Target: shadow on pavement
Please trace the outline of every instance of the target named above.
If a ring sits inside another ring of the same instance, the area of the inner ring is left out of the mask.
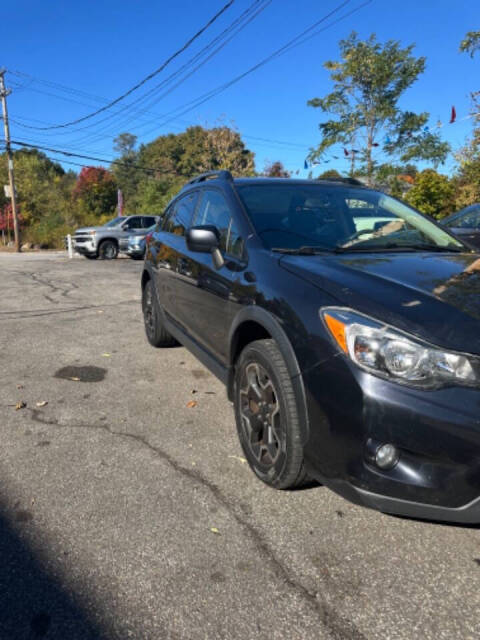
[[[60,584],[43,569],[31,549],[21,540],[3,513],[0,517],[0,640],[33,640],[37,638],[45,638],[49,640],[106,640],[109,636],[90,619],[88,614],[74,598],[66,593]]]

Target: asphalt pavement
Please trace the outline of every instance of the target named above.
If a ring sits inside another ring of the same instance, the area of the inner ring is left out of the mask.
[[[0,609],[0,639],[227,639],[467,639],[480,638],[480,529],[395,518],[355,506],[321,486],[290,492],[274,491],[257,480],[246,464],[237,440],[232,409],[223,387],[185,348],[153,349],[145,339],[140,304],[141,263],[124,259],[109,261],[68,260],[64,253],[0,254]]]

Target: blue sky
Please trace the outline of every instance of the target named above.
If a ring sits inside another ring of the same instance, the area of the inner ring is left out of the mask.
[[[305,105],[310,98],[327,94],[331,88],[328,72],[321,66],[325,60],[338,58],[338,40],[347,36],[354,28],[362,38],[375,31],[380,41],[395,39],[406,45],[416,43],[415,54],[427,56],[427,70],[401,100],[402,108],[431,113],[430,125],[449,120],[451,105],[455,105],[459,122],[442,127],[442,135],[457,149],[471,133],[471,120],[459,121],[470,112],[469,92],[480,89],[480,53],[475,60],[457,50],[466,31],[480,29],[480,8],[475,0],[407,0],[397,1],[377,0],[255,72],[221,94],[166,126],[159,127],[164,115],[248,69],[340,4],[340,0],[274,0],[240,33],[223,50],[168,96],[148,108],[148,113],[126,112],[97,125],[102,116],[66,130],[43,132],[26,129],[12,121],[12,138],[112,159],[112,137],[125,130],[138,133],[140,142],[147,142],[160,134],[180,131],[190,124],[235,123],[256,156],[257,169],[262,169],[266,161],[280,160],[291,170],[307,175],[302,166],[309,148],[319,142],[318,122],[323,118],[318,110]],[[3,7],[0,34],[2,46],[1,65],[22,75],[8,73],[6,79],[13,92],[9,99],[10,117],[24,124],[62,123],[87,114],[104,104],[100,99],[114,99],[153,70],[190,37],[223,5],[226,0],[165,2],[161,0],[130,1],[88,0],[77,2],[18,0]],[[157,83],[180,66],[245,10],[253,0],[235,0],[234,4],[210,30],[156,79]],[[315,168],[315,175],[328,168],[346,169],[344,159]],[[351,0],[335,18],[360,5],[365,0]],[[156,84],[153,80],[129,99],[137,98]],[[442,171],[451,171],[455,163],[451,157]]]

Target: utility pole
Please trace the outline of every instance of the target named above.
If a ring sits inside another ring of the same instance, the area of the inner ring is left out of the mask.
[[[8,168],[10,195],[13,218],[15,245],[15,249],[18,253],[21,251],[17,209],[15,185],[13,159],[11,148],[8,114],[6,98],[11,92],[10,88],[8,91],[5,87],[4,77],[6,70],[2,68],[0,71],[0,97],[2,105],[2,110],[4,126],[5,143],[8,161]]]

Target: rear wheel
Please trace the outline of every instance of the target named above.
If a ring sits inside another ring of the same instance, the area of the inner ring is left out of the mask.
[[[178,343],[164,327],[162,322],[160,310],[153,287],[152,281],[148,280],[143,290],[142,299],[142,308],[144,319],[145,329],[147,338],[151,345],[155,347],[169,347],[174,346]]]
[[[263,482],[278,489],[286,489],[300,486],[308,480],[304,467],[299,415],[294,391],[284,358],[274,340],[266,339],[253,342],[243,350],[236,365],[234,397],[236,422],[239,439],[247,460],[252,469]]]
[[[105,240],[100,243],[99,249],[99,256],[103,259],[113,259],[117,258],[118,252],[118,247],[116,243],[112,240]]]

